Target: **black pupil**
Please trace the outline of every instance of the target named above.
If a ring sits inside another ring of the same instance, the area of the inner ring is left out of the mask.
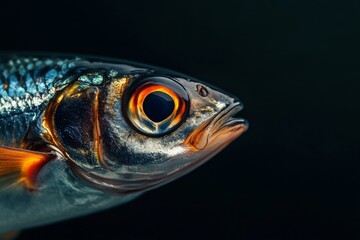
[[[161,122],[172,114],[175,105],[173,100],[168,94],[161,92],[156,91],[158,92],[153,92],[146,96],[146,97],[143,103],[143,107],[144,111],[148,118],[154,122]]]

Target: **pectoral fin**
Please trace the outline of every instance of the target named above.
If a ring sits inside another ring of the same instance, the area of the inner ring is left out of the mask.
[[[35,179],[38,172],[46,163],[56,156],[50,153],[37,152],[24,149],[12,148],[0,146],[0,190],[6,189],[16,184],[24,183],[27,189],[36,189]]]

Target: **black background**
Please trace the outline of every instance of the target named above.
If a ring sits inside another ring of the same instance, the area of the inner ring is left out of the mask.
[[[360,173],[359,127],[360,119],[359,89],[360,83],[360,1],[283,0],[273,1],[242,0],[234,1],[94,1],[48,1],[2,0],[0,6],[0,50],[22,50],[78,53],[127,59],[165,67],[202,79],[238,96],[246,106],[241,115],[250,121],[250,130],[207,164],[185,177],[151,192],[128,204],[93,215],[23,232],[19,240],[36,239],[243,239],[358,239],[360,223]]]

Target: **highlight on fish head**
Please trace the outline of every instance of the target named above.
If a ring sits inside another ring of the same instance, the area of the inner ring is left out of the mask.
[[[169,71],[141,69],[130,69],[108,67],[99,71],[99,68],[79,74],[73,84],[63,90],[57,101],[52,104],[46,114],[52,121],[54,140],[57,146],[69,160],[73,170],[82,178],[95,187],[107,192],[123,194],[150,190],[175,179],[191,171],[215,155],[240,135],[247,129],[247,121],[233,116],[242,109],[242,105],[238,99],[203,83],[180,74]]]

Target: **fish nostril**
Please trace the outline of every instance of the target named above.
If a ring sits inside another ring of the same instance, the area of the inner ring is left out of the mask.
[[[201,85],[198,85],[196,86],[198,94],[203,97],[207,97],[209,93],[208,92],[208,91],[205,87]]]

